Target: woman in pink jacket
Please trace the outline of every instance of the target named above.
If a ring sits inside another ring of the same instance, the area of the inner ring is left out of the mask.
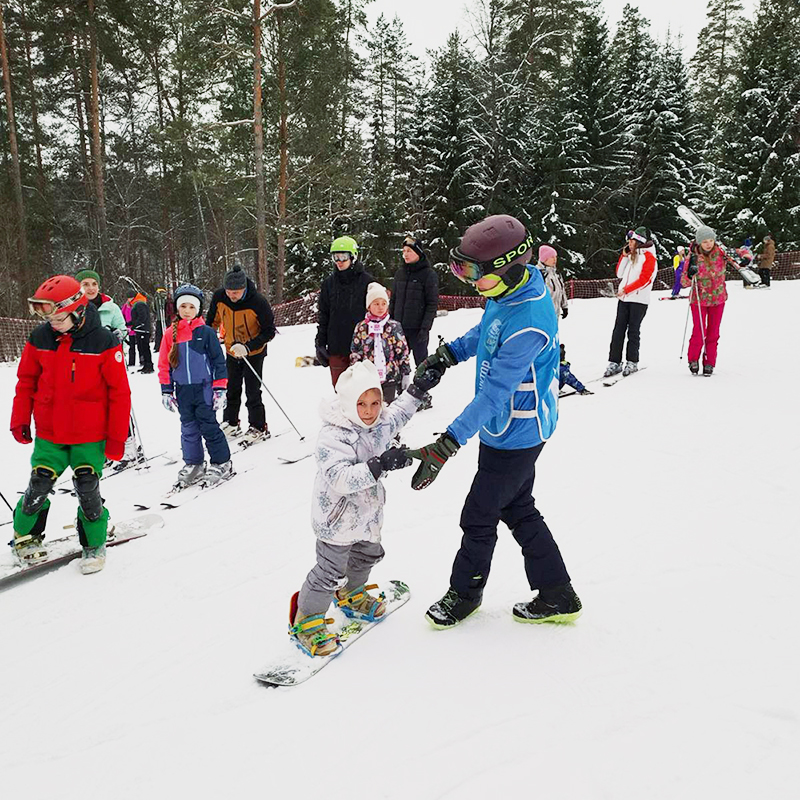
[[[725,280],[726,256],[716,242],[716,234],[709,226],[701,226],[696,232],[689,259],[689,264],[682,277],[682,286],[691,286],[690,301],[693,320],[693,329],[688,348],[689,369],[693,375],[699,374],[699,361],[704,349],[703,376],[711,376],[716,362],[721,321],[727,296]]]

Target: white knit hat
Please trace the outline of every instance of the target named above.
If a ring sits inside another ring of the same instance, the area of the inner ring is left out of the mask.
[[[386,290],[379,282],[372,282],[367,286],[366,303],[367,310],[375,299],[384,299],[388,304],[389,298]]]
[[[344,415],[353,422],[365,428],[369,427],[358,417],[357,403],[362,394],[370,389],[376,389],[382,393],[381,384],[377,369],[371,360],[356,362],[340,375],[336,387],[336,392]],[[380,415],[373,424],[379,421]]]
[[[199,315],[200,309],[200,300],[193,295],[186,294],[178,297],[175,302],[175,309],[179,308],[181,304],[186,303],[192,305],[196,310]]]

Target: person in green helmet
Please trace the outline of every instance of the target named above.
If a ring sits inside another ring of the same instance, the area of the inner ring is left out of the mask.
[[[335,388],[339,377],[350,365],[350,351],[355,327],[363,318],[368,286],[375,280],[363,267],[358,259],[358,246],[356,241],[347,235],[334,239],[330,249],[335,270],[323,282],[319,298],[318,327],[315,344],[317,359],[321,365],[330,368],[332,384]]]

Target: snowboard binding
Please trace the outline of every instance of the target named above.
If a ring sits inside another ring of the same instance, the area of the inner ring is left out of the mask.
[[[342,597],[337,590],[334,596],[336,604],[348,618],[353,618],[373,622],[384,614],[386,606],[385,602],[386,596],[383,592],[376,598],[369,594],[369,590],[378,588],[377,584],[359,586]]]
[[[333,619],[326,619],[324,614],[311,615],[297,619],[299,591],[292,596],[290,603],[289,633],[298,648],[310,657],[332,655],[339,647],[338,637],[327,629],[327,625],[335,623]]]

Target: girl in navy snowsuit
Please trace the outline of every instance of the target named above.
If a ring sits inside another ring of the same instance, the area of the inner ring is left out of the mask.
[[[226,360],[215,331],[204,323],[201,313],[203,294],[198,288],[188,284],[177,288],[175,295],[178,314],[173,324],[165,331],[159,353],[159,378],[161,385],[163,405],[170,411],[180,411],[182,452],[185,464],[178,477],[178,485],[185,486],[203,480],[209,486],[233,476],[229,446],[216,418],[216,411],[225,406],[227,379]],[[211,464],[206,471],[201,436],[205,441]]]

